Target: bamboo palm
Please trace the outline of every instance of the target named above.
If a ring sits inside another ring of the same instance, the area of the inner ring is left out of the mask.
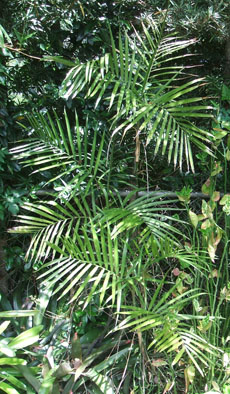
[[[142,23],[142,32],[120,33],[116,44],[110,29],[110,52],[85,64],[76,64],[65,78],[62,92],[65,98],[73,98],[83,91],[86,99],[95,100],[95,108],[99,107],[101,101],[107,103],[111,117],[110,121],[111,127],[110,134],[102,133],[98,121],[93,131],[86,125],[81,127],[76,113],[73,128],[65,110],[62,122],[56,112],[44,115],[37,113],[28,116],[31,139],[12,149],[13,157],[29,168],[36,168],[32,173],[49,171],[50,177],[47,182],[53,186],[56,181],[62,193],[55,193],[44,200],[24,203],[23,210],[15,220],[18,224],[10,231],[33,234],[26,257],[35,263],[42,261],[39,278],[49,290],[61,298],[71,293],[70,303],[77,300],[80,306],[86,308],[88,304],[97,298],[99,307],[112,308],[117,312],[117,328],[149,332],[151,337],[150,344],[161,352],[174,353],[173,366],[187,355],[199,371],[203,373],[200,363],[207,367],[207,354],[216,355],[218,350],[207,343],[203,337],[191,331],[187,323],[195,317],[186,313],[193,300],[201,295],[199,290],[192,289],[175,296],[177,284],[166,283],[166,276],[156,278],[152,272],[156,265],[166,264],[171,270],[170,258],[189,269],[194,268],[207,276],[209,271],[206,259],[200,257],[198,251],[185,249],[183,245],[186,235],[183,222],[172,216],[177,210],[174,200],[164,200],[153,193],[140,197],[134,196],[136,190],[123,199],[117,192],[118,185],[129,181],[129,173],[123,177],[115,173],[112,154],[108,159],[107,154],[115,137],[124,137],[132,132],[136,140],[144,133],[145,145],[153,146],[154,154],[168,154],[168,161],[182,167],[184,157],[188,165],[194,170],[191,142],[195,143],[201,150],[211,153],[208,145],[212,139],[211,133],[198,127],[194,122],[194,118],[208,118],[210,107],[202,104],[204,98],[189,96],[204,83],[204,79],[186,78],[185,68],[177,65],[184,55],[177,52],[184,51],[195,42],[164,34],[163,28],[150,19]],[[93,370],[87,372],[95,383],[102,378],[99,372],[95,374]],[[123,314],[129,316],[120,322]],[[205,317],[196,315],[197,320]],[[134,305],[129,307],[131,298]],[[102,386],[107,384],[105,379]]]
[[[110,28],[110,40],[111,50],[100,58],[77,65],[70,70],[63,83],[62,93],[65,98],[75,98],[81,91],[85,91],[85,98],[95,98],[95,108],[97,108],[101,100],[107,101],[112,118],[112,138],[121,132],[123,137],[130,131],[136,136],[143,132],[145,136],[146,146],[154,141],[154,156],[161,150],[162,155],[167,153],[169,162],[173,161],[176,167],[178,163],[181,169],[184,157],[188,166],[194,171],[191,142],[195,144],[202,150],[211,154],[209,145],[212,140],[212,135],[208,130],[204,130],[194,124],[194,119],[201,118],[210,118],[210,106],[203,104],[203,98],[191,96],[205,81],[201,78],[191,78],[191,74],[187,74],[188,81],[183,81],[187,75],[183,66],[176,65],[181,58],[190,54],[178,54],[178,52],[184,50],[195,42],[195,40],[184,40],[179,37],[166,34],[153,19],[149,18],[142,25],[142,32],[138,32],[134,29],[133,34],[124,33],[124,39],[120,31],[118,45],[116,45]]]

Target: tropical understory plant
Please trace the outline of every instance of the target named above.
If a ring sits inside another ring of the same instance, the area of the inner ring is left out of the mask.
[[[14,157],[44,180],[33,201],[28,200],[22,206],[11,232],[31,234],[26,258],[36,271],[37,278],[53,296],[70,305],[85,310],[93,304],[99,313],[111,315],[112,323],[107,326],[107,334],[117,350],[110,357],[108,341],[93,354],[85,352],[67,375],[66,390],[85,390],[85,384],[93,392],[128,392],[131,379],[134,391],[140,383],[142,392],[167,392],[171,386],[176,394],[180,390],[188,392],[194,383],[195,368],[204,379],[210,369],[222,364],[223,351],[219,341],[212,340],[222,325],[221,306],[224,302],[224,296],[220,296],[220,284],[214,282],[213,263],[206,249],[199,241],[199,236],[185,219],[187,206],[182,208],[178,200],[162,199],[153,192],[138,197],[139,160],[143,154],[167,154],[168,160],[182,169],[184,159],[188,168],[194,170],[192,147],[194,143],[202,152],[212,155],[211,148],[215,136],[204,125],[203,120],[210,117],[210,106],[203,103],[203,97],[194,97],[194,92],[206,81],[195,77],[181,64],[183,57],[190,55],[187,49],[193,42],[165,33],[165,19],[160,25],[151,19],[144,19],[141,31],[133,30],[119,34],[117,43],[110,28],[110,43],[103,56],[84,63],[76,62],[63,81],[62,94],[68,100],[79,97],[108,112],[106,121],[94,118],[90,112],[85,120],[64,110],[62,117],[56,113],[35,112],[27,116],[25,128],[29,137],[10,151]],[[221,301],[214,305],[208,294],[210,282]],[[127,355],[123,373],[116,363],[121,355]],[[54,369],[50,368],[47,377],[54,381]],[[146,188],[151,187],[151,179],[146,175]],[[61,62],[65,60],[55,57],[48,59]],[[98,364],[89,368],[98,356]],[[169,369],[175,378],[168,379]],[[127,160],[121,156],[121,151],[127,154]],[[131,346],[125,346],[124,336]],[[121,376],[120,383],[115,375]],[[147,175],[149,169],[146,161]]]
[[[49,182],[52,186],[53,180],[60,179],[64,185],[61,193],[54,190],[50,196],[45,196],[45,200],[26,202],[21,208],[26,212],[17,216],[18,225],[10,232],[32,233],[33,237],[27,252],[27,259],[33,263],[46,289],[62,298],[70,294],[70,304],[77,301],[79,307],[85,308],[94,301],[99,309],[116,312],[116,329],[127,328],[134,328],[141,338],[142,327],[147,328],[150,335],[148,341],[150,346],[155,337],[157,341],[156,349],[175,352],[173,365],[179,362],[186,354],[203,375],[203,371],[199,363],[208,366],[208,357],[202,353],[217,355],[217,349],[208,343],[205,338],[197,334],[197,326],[191,333],[188,319],[193,320],[194,314],[189,317],[180,312],[192,308],[193,299],[201,297],[199,289],[183,288],[183,280],[192,286],[189,276],[175,282],[160,274],[158,267],[164,266],[163,272],[172,272],[172,261],[178,261],[181,267],[198,270],[206,277],[209,273],[208,256],[195,249],[185,249],[182,244],[186,239],[185,222],[175,216],[179,211],[175,200],[161,200],[152,193],[142,197],[135,198],[135,190],[127,195],[124,199],[119,196],[119,176],[109,172],[106,166],[106,141],[102,138],[98,144],[94,133],[91,146],[89,129],[81,130],[76,117],[75,134],[68,134],[69,121],[65,115],[65,129],[55,115],[55,123],[50,116],[48,122],[43,115],[34,115],[28,118],[34,129],[34,136],[39,135],[38,139],[13,149],[13,153],[27,166],[32,165],[39,166],[39,171],[52,170],[53,176]],[[147,353],[143,352],[144,362],[149,363]],[[206,316],[197,315],[197,321],[205,320]],[[128,314],[129,318],[123,322],[123,313]],[[164,337],[159,336],[158,328],[165,333]],[[130,322],[135,315],[136,324]],[[108,178],[112,188],[108,190]],[[65,176],[71,180],[63,182]],[[57,141],[65,141],[58,146]],[[75,137],[77,142],[71,144]]]
[[[2,392],[15,394],[19,394],[19,390],[25,392],[31,392],[31,386],[37,388],[39,387],[39,382],[37,382],[33,375],[33,369],[27,365],[26,354],[25,348],[29,346],[34,345],[39,341],[39,334],[44,326],[39,325],[22,332],[14,338],[9,337],[5,332],[11,323],[11,320],[5,320],[0,326],[0,387]],[[22,317],[35,316],[38,311],[29,311],[23,310],[13,311],[8,311],[0,312],[0,317],[11,319],[17,317]]]
[[[184,157],[188,167],[194,171],[191,142],[197,145],[202,151],[211,153],[209,145],[212,140],[212,132],[197,126],[193,119],[202,118],[210,118],[210,113],[206,112],[212,108],[204,103],[204,97],[191,97],[191,93],[205,83],[204,79],[195,78],[191,72],[186,72],[189,67],[180,63],[185,56],[192,56],[187,50],[196,40],[184,40],[174,34],[165,33],[165,20],[160,24],[150,18],[141,21],[142,25],[141,33],[135,30],[130,33],[120,31],[117,47],[109,25],[110,35],[110,46],[103,56],[83,64],[76,61],[76,65],[69,71],[64,81],[61,93],[65,99],[73,98],[84,92],[86,100],[95,99],[95,110],[101,102],[106,103],[111,114],[111,138],[118,136],[123,139],[128,132],[132,132],[133,137],[136,141],[136,151],[140,148],[140,136],[144,134],[145,145],[153,147],[154,156],[162,148],[162,154],[168,154],[168,163],[172,161],[181,168]],[[136,152],[136,161],[138,157],[138,152]]]

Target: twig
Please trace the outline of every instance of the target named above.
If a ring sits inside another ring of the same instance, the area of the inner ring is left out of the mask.
[[[120,383],[117,389],[116,390],[116,394],[119,394],[120,393],[120,389],[125,379],[126,372],[128,367],[129,361],[131,354],[134,342],[135,333],[134,332],[133,337],[131,341],[131,348],[128,354],[128,357],[126,363],[121,379]]]
[[[14,48],[6,44],[3,46],[9,50],[17,52],[27,57],[41,61],[45,60],[44,59],[36,56],[29,55],[17,48]]]

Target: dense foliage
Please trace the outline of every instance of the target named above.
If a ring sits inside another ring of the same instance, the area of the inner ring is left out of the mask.
[[[0,208],[1,226],[0,319],[7,319],[0,326],[0,391],[8,393],[168,393],[228,393],[230,389],[229,307],[230,293],[229,275],[230,193],[229,163],[230,159],[229,70],[230,60],[229,5],[224,1],[101,1],[5,1],[0,20],[0,128],[1,147],[0,152]]]

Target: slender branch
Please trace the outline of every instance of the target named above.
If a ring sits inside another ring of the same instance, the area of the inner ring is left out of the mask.
[[[150,192],[143,191],[139,191],[138,194],[139,197],[144,196],[150,194],[153,196],[164,197],[177,198],[178,196],[176,192],[168,191],[163,191],[160,190],[156,191],[148,191]],[[200,198],[207,199],[211,196],[200,192],[192,192],[190,195],[191,198]],[[121,196],[126,196],[132,191],[130,190],[119,190],[120,197]],[[220,196],[223,196],[224,194],[225,193],[221,193]]]
[[[17,52],[25,56],[33,59],[39,60],[41,61],[45,59],[35,56],[29,55],[17,48],[14,48],[6,44],[3,46],[9,50]]]
[[[176,198],[178,197],[176,192],[159,190],[157,191],[138,191],[137,193],[138,197],[141,197],[150,194],[155,197],[155,196],[161,198],[165,197],[172,198]],[[196,198],[205,199],[209,199],[210,195],[205,194],[201,192],[193,192],[189,195],[192,199]],[[35,194],[38,196],[52,195],[56,194],[54,190],[52,189],[46,189],[42,190],[38,190]],[[126,189],[128,190],[118,190],[118,193],[119,193],[121,197],[125,197],[134,190],[130,190]],[[220,193],[220,196],[223,197],[225,193]],[[114,191],[114,195],[118,194],[115,192]]]

